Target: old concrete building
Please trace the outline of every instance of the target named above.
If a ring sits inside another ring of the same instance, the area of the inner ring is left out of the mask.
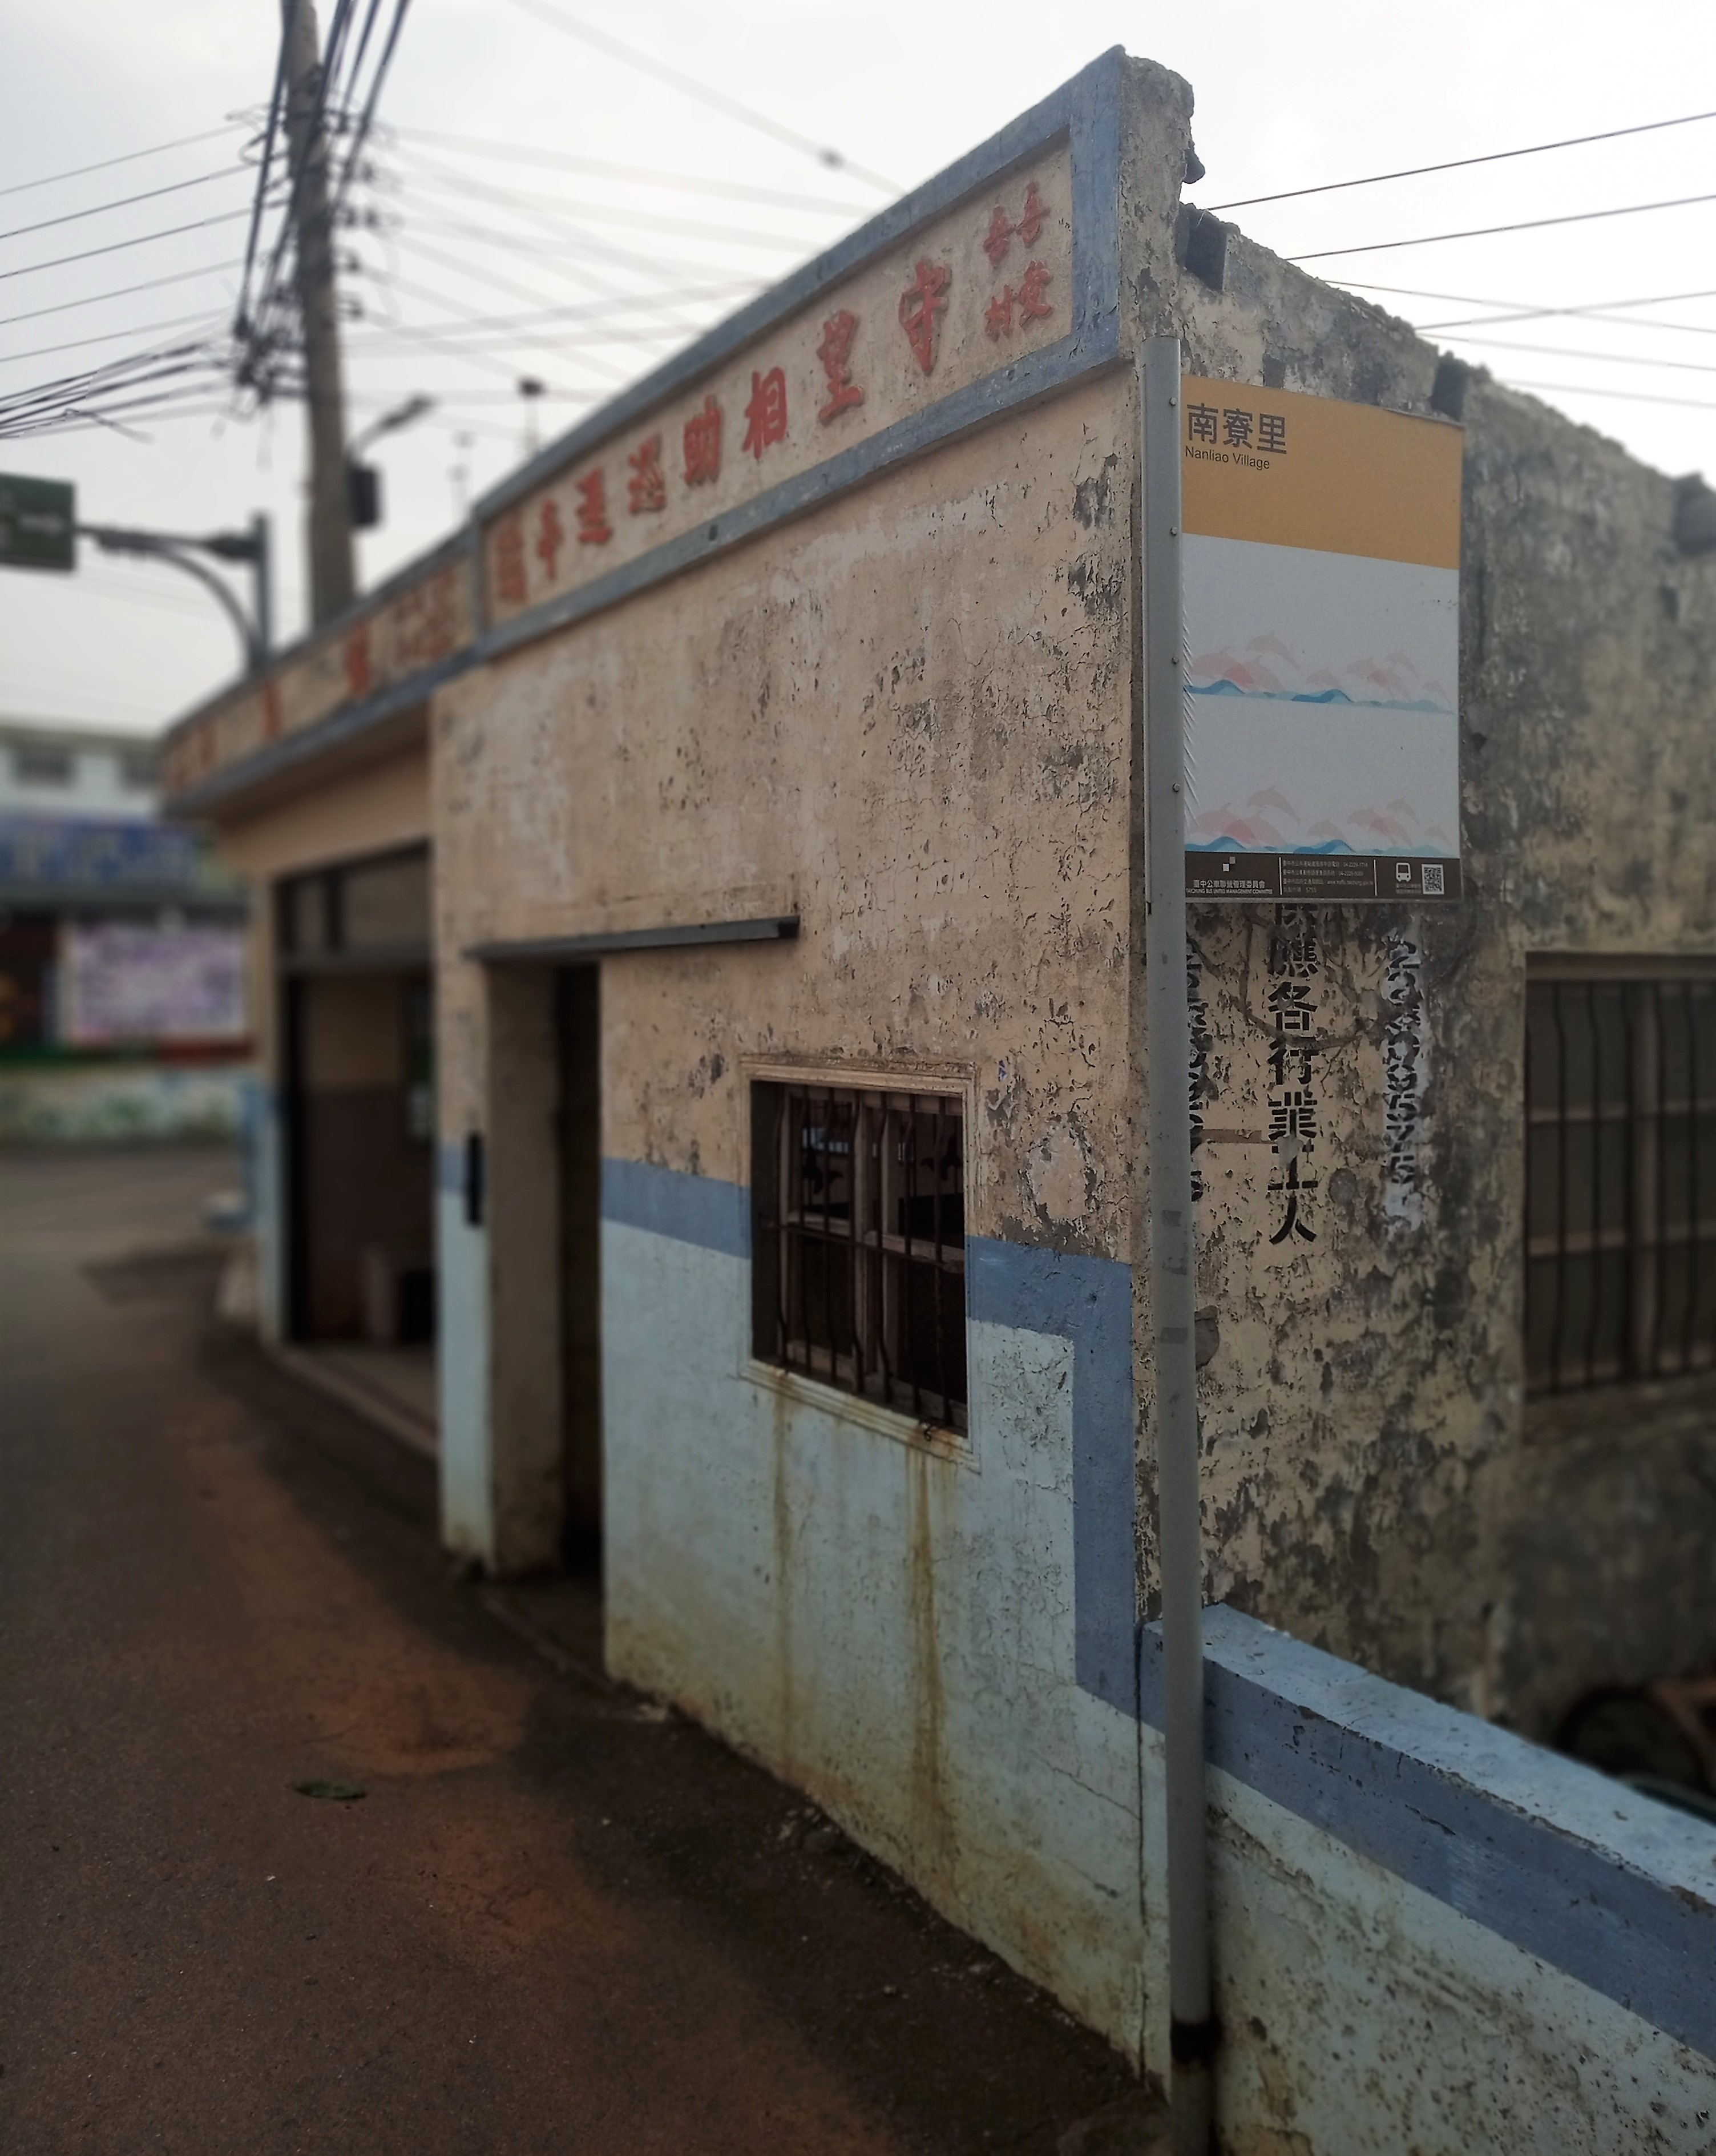
[[[172,734],[175,805],[213,819],[260,884],[258,1024],[273,1075],[264,1322],[283,1340],[355,1324],[361,1251],[428,1248],[401,1178],[316,1136],[320,1091],[409,1093],[400,1025],[374,986],[425,963],[423,927],[352,940],[363,864],[428,846],[433,863],[440,1455],[447,1542],[499,1571],[542,1566],[600,1532],[609,1661],[795,1781],[934,1900],[1145,2063],[1165,2065],[1153,1440],[1142,1128],[1152,1073],[1143,1010],[1140,344],[1177,334],[1189,372],[1268,398],[1335,398],[1464,428],[1460,681],[1464,895],[1349,908],[1209,904],[1193,911],[1200,1317],[1224,2131],[1244,2149],[1555,2148],[1708,2145],[1716,1836],[1486,1723],[1542,1735],[1585,1686],[1693,1669],[1716,1656],[1707,1392],[1716,1337],[1716,761],[1711,757],[1716,557],[1692,552],[1685,490],[1190,208],[1191,93],[1165,71],[1114,54],[561,439],[478,507],[468,532]],[[1269,1053],[1272,982],[1303,982],[1321,1071],[1284,1235]]]

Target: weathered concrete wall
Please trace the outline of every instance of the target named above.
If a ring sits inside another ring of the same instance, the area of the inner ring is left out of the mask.
[[[1708,1975],[1716,1932],[1716,1831],[1515,1738],[1335,1661],[1232,1611],[1217,1608],[1207,1614],[1211,1860],[1223,2146],[1237,2156],[1366,2156],[1382,2149],[1453,2156],[1479,2151],[1585,2156],[1638,2149],[1703,2156],[1716,2116],[1716,2019]],[[1165,1955],[1160,1736],[1144,1730],[1147,1907],[1153,1962]],[[1146,1635],[1146,1716],[1160,1722],[1155,1639]],[[1165,1999],[1154,1992],[1148,2052],[1166,2054]]]
[[[796,944],[625,955],[602,968],[602,1148],[609,1167],[731,1201],[727,1247],[712,1250],[609,1212],[604,1234],[605,1526],[610,1659],[805,1785],[949,1909],[1135,2051],[1141,2018],[1135,1734],[1130,1720],[1080,1689],[1074,1675],[1072,1348],[1047,1322],[972,1326],[973,1444],[929,1447],[902,1420],[748,1372],[749,1071],[760,1061],[922,1073],[959,1087],[972,1106],[967,1227],[974,1235],[1073,1253],[1124,1276],[1130,1234],[1128,916],[1131,835],[1131,382],[1119,375],[943,450],[679,583],[449,686],[437,701],[436,758],[445,1145],[516,1112],[495,1031],[505,973],[458,957],[473,943],[793,911],[803,922]],[[469,1437],[476,1484],[498,1488],[515,1433],[496,1419]],[[506,1338],[490,1331],[489,1399],[503,1397]]]
[[[971,1229],[1113,1255],[1127,1251],[1129,1089],[1125,1052],[1130,793],[1130,383],[1092,385],[884,479],[859,495],[592,623],[452,685],[437,699],[438,861],[443,952],[480,942],[797,911],[805,923],[800,943],[769,951],[627,957],[605,968],[605,1152],[740,1181],[746,1173],[745,1055],[950,1060],[973,1074],[982,1102]],[[479,969],[451,961],[443,983],[447,1136],[478,1111]]]
[[[1468,901],[1447,911],[1327,911],[1283,927],[1256,909],[1201,909],[1194,921],[1203,1028],[1199,1300],[1211,1313],[1203,1385],[1211,1590],[1303,1636],[1475,1711],[1541,1732],[1585,1685],[1708,1665],[1716,1649],[1707,1552],[1716,1479],[1716,1424],[1658,1395],[1611,1392],[1568,1438],[1523,1399],[1524,1030],[1527,953],[1707,953],[1716,947],[1716,558],[1684,559],[1673,547],[1672,485],[1597,435],[1478,377],[1466,398],[1461,749]],[[1155,326],[1181,330],[1192,371],[1426,413],[1437,356],[1401,324],[1233,239],[1219,296],[1183,272]],[[1268,1190],[1267,1007],[1272,948],[1293,935],[1313,944],[1322,1068],[1313,1242],[1270,1243],[1283,1215]],[[1390,1181],[1384,1129],[1383,1034],[1404,1011],[1416,1041],[1419,1188]],[[1146,1439],[1142,1518],[1152,1517]]]

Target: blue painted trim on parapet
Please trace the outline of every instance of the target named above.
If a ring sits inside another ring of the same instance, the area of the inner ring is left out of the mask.
[[[476,502],[474,520],[484,523],[576,460],[651,407],[678,393],[795,314],[822,291],[995,177],[1064,135],[1071,136],[1075,189],[1073,331],[1060,346],[1090,343],[1116,337],[1119,300],[1118,203],[1120,89],[1124,50],[1115,46],[991,138],[730,316],[626,391],[555,439]]]
[[[351,741],[425,700],[434,690],[476,663],[477,653],[473,646],[392,685],[362,703],[339,708],[325,719],[284,737],[174,797],[172,814],[195,814],[228,795],[264,783],[296,764]]]
[[[556,439],[475,505],[469,526],[399,571],[330,624],[274,654],[278,665],[341,634],[417,581],[465,556],[473,583],[473,642],[460,653],[219,772],[175,798],[175,808],[193,814],[378,726],[469,668],[580,620],[858,485],[872,476],[1119,360],[1119,200],[1123,49],[1115,47],[986,142],[715,328]],[[1074,201],[1073,326],[1066,337],[996,372],[835,457],[583,587],[495,629],[487,628],[480,543],[484,523],[655,404],[673,395],[795,313],[829,285],[1064,135],[1071,144]],[[197,706],[168,731],[169,741],[233,693],[230,686]]]
[[[967,1308],[971,1318],[1066,1338],[1074,1348],[1073,1406],[1075,1671],[1079,1686],[1129,1714],[1136,1714],[1136,1572],[1131,1268],[1116,1260],[972,1236],[967,1240]]]
[[[330,621],[312,627],[290,643],[275,647],[269,655],[269,670],[271,673],[320,644],[334,642],[425,578],[458,562],[471,547],[471,526],[464,525],[420,556],[417,555],[361,594]],[[180,732],[250,684],[252,676],[243,675],[207,697],[169,726],[161,739],[170,744]]]
[[[1046,396],[1117,357],[1117,349],[1082,350],[1069,338],[1015,362],[840,453],[579,588],[491,629],[475,649],[484,661],[578,622],[843,494],[875,475],[974,429],[1001,413]]]
[[[1220,1605],[1206,1611],[1207,1757],[1213,1766],[1523,1950],[1538,1957],[1710,2059],[1716,2054],[1716,1831],[1506,1732],[1391,1683]],[[1160,1728],[1163,1716],[1160,1627],[1145,1630],[1140,1699],[1145,1719]]]
[[[725,1181],[619,1158],[604,1158],[602,1165],[602,1208],[604,1219],[745,1260],[750,1255],[750,1216],[749,1188]]]

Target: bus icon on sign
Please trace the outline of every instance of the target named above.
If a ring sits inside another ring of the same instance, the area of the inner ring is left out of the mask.
[[[1395,879],[1397,883],[1408,884],[1412,880],[1413,872],[1412,865],[1406,861],[1397,861],[1395,869]]]

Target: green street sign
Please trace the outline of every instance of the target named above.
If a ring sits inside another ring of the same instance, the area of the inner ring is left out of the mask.
[[[71,484],[0,474],[0,567],[17,567],[69,572],[75,568],[75,525],[74,489]]]

